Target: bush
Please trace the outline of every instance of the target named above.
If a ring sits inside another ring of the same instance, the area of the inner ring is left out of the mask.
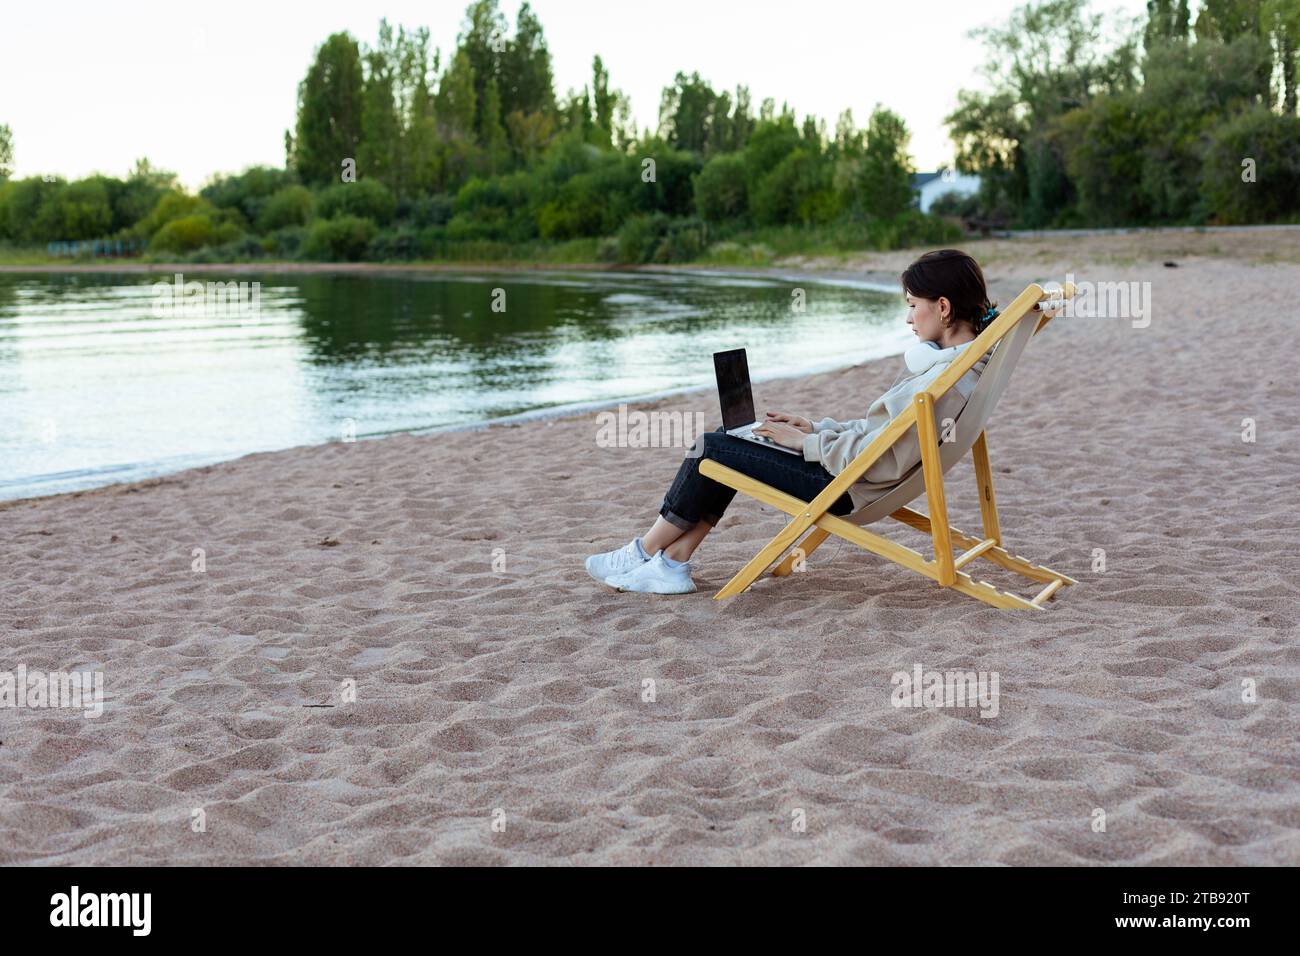
[[[200,190],[200,196],[217,208],[236,210],[244,221],[251,223],[259,221],[266,204],[271,198],[291,183],[291,176],[286,170],[260,166],[254,166],[237,175],[217,176],[211,184]]]
[[[639,209],[653,208],[654,196],[653,188],[641,181],[638,166],[629,157],[607,154],[603,164],[597,168],[577,175],[561,186],[557,197],[540,209],[537,219],[541,238],[561,239],[608,234]]]
[[[643,151],[638,155],[635,184],[642,190],[649,190],[649,196],[641,200],[641,208],[660,211],[672,216],[685,217],[695,214],[694,179],[701,170],[701,162],[694,154],[684,151],[656,148],[651,152]],[[655,182],[648,184],[641,183],[641,161],[648,155],[655,159]]]
[[[760,223],[774,225],[785,223],[815,224],[829,222],[838,212],[836,197],[830,186],[830,168],[801,146],[788,154],[768,173],[760,180],[757,188],[751,195],[751,206],[755,220]]]
[[[307,240],[307,229],[300,227],[287,227],[278,230],[261,240],[261,247],[267,255],[279,259],[295,259],[300,257],[304,251]]]
[[[649,262],[660,240],[667,228],[668,217],[660,212],[654,214],[634,217],[628,220],[619,231],[617,238],[617,261],[624,263],[642,263]]]
[[[38,218],[43,205],[60,187],[61,183],[44,181],[37,176],[0,184],[0,236],[16,243],[27,243],[44,242],[56,237],[47,237],[40,233],[38,227]]]
[[[694,199],[697,212],[705,221],[716,222],[744,217],[748,211],[748,196],[745,178],[745,165],[743,156],[739,154],[721,154],[712,158],[694,178]]]
[[[755,130],[745,148],[743,155],[746,172],[747,188],[752,201],[761,181],[791,153],[801,146],[801,138],[792,118],[783,116],[779,119],[761,122]]]
[[[113,215],[108,192],[102,181],[93,178],[66,184],[60,183],[55,191],[47,196],[38,216],[37,231],[48,240],[81,240],[105,237],[111,229]]]
[[[423,196],[408,203],[407,216],[414,226],[418,228],[446,225],[453,215],[454,197],[444,194],[439,194],[430,196]]]
[[[419,230],[417,237],[419,254],[422,259],[440,258],[446,247],[447,239],[447,230],[445,226],[430,226]]]
[[[1143,189],[1145,134],[1140,122],[1138,96],[1127,94],[1097,97],[1086,106],[1072,110],[1055,121],[1055,132],[1065,145],[1065,165],[1078,196],[1077,205],[1091,225],[1116,226],[1144,223],[1152,219],[1152,208]]]
[[[257,219],[257,230],[262,233],[269,233],[285,227],[306,225],[311,219],[315,202],[310,191],[301,185],[291,185],[283,188],[266,200]]]
[[[174,175],[153,170],[145,162],[139,162],[136,169],[125,182],[120,183],[119,188],[111,190],[114,215],[113,233],[126,233],[155,208],[158,201],[174,183]]]
[[[692,218],[673,219],[660,212],[628,219],[617,236],[617,260],[629,264],[682,262],[697,258],[707,246],[707,228],[701,220]]]
[[[962,194],[954,190],[942,194],[932,201],[928,211],[931,215],[940,217],[949,216],[964,219],[984,218],[985,211],[979,193]]]
[[[370,243],[366,256],[367,261],[409,261],[420,257],[420,239],[415,229],[409,226],[403,226],[394,230],[387,230],[379,233]]]
[[[212,218],[204,213],[197,213],[167,222],[153,235],[149,245],[150,251],[166,253],[188,253],[208,245],[215,245],[233,241],[239,237],[239,228],[232,223],[213,222]]]
[[[617,237],[603,237],[598,240],[596,251],[596,260],[602,262],[615,262],[619,261],[619,242]]]
[[[472,178],[461,188],[454,201],[454,214],[447,223],[448,237],[456,241],[488,239],[522,242],[537,237],[538,231],[533,211],[541,184],[528,173],[521,172],[484,179]]]
[[[309,258],[333,261],[361,261],[378,232],[376,223],[368,219],[352,215],[344,215],[330,219],[318,219],[313,225],[308,235],[306,253]]]
[[[169,190],[160,196],[150,213],[138,222],[131,230],[132,237],[148,240],[152,238],[161,228],[169,223],[186,217],[215,211],[211,204],[201,198],[189,195],[178,190]]]
[[[922,213],[914,209],[905,212],[889,220],[875,220],[868,228],[866,245],[870,248],[881,249],[901,249],[922,246],[943,246],[959,241],[963,236],[963,231],[959,226],[934,215]]]
[[[386,225],[392,220],[396,205],[393,195],[382,183],[372,179],[363,179],[350,183],[339,183],[329,187],[320,193],[317,200],[317,211],[320,218],[329,219],[349,216],[367,219],[378,225]]]
[[[1262,223],[1295,217],[1300,211],[1300,118],[1276,114],[1262,106],[1236,117],[1216,130],[1205,157],[1202,173],[1203,192],[1216,219],[1225,224]],[[1254,162],[1254,181],[1243,180],[1247,167],[1242,164],[1248,159]]]
[[[707,245],[707,228],[700,219],[691,218],[671,220],[665,234],[661,239],[654,252],[652,261],[659,263],[687,262],[699,257]]]
[[[770,264],[774,256],[773,249],[763,244],[743,244],[733,241],[725,241],[712,244],[708,249],[705,257],[711,264],[734,266],[758,266]]]
[[[263,258],[265,252],[261,243],[255,236],[245,234],[232,241],[219,245],[207,247],[189,256],[189,261],[233,262],[254,260]]]

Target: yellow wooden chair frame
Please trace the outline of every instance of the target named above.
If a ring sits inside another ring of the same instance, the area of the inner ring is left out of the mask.
[[[805,533],[809,534],[771,572],[776,577],[788,576],[798,560],[805,559],[832,534],[957,591],[999,608],[1039,610],[1061,587],[1078,583],[1071,577],[1008,552],[1003,546],[985,433],[982,429],[971,448],[983,524],[983,538],[966,534],[948,524],[943,472],[934,410],[937,399],[949,391],[974,364],[1031,313],[1038,313],[1036,336],[1075,292],[1072,282],[1049,293],[1036,283],[1027,287],[927,389],[917,394],[910,406],[891,421],[863,451],[811,502],[803,501],[708,458],[700,463],[700,473],[791,516],[787,525],[715,595],[715,599],[729,598],[745,590]],[[876,460],[914,425],[918,431],[928,515],[903,506],[889,516],[933,537],[934,557],[927,560],[922,554],[827,511]],[[962,569],[980,557],[1044,585],[1033,598],[1024,598],[974,579]],[[954,557],[954,545],[965,549]]]

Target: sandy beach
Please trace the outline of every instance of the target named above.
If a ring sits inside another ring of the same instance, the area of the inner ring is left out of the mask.
[[[696,557],[695,595],[662,598],[616,593],[587,577],[582,558],[623,544],[651,523],[683,449],[599,447],[597,413],[479,430],[328,445],[263,454],[142,483],[0,506],[0,670],[103,670],[104,715],[0,707],[0,864],[1300,864],[1300,514],[1300,390],[1296,380],[1300,239],[1064,239],[1044,247],[970,243],[1003,303],[1032,280],[1150,281],[1150,326],[1119,318],[1059,318],[1031,345],[987,432],[1007,547],[1079,579],[1038,613],[998,611],[834,540],[810,557],[808,570],[719,603],[711,595],[783,525],[782,515],[740,497]],[[899,372],[894,358],[755,387],[759,407],[858,418]],[[891,674],[916,667],[997,672],[999,713],[892,706]],[[909,252],[783,264],[781,274],[840,272],[895,278]],[[981,522],[968,459],[947,480],[952,524],[973,532]],[[717,415],[716,393],[703,391],[635,407]],[[1024,594],[1033,587],[985,563],[977,576]],[[929,554],[926,539],[898,524],[876,529]]]

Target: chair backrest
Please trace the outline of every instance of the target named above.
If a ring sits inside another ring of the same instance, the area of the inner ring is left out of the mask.
[[[1041,313],[1031,309],[996,344],[975,388],[955,420],[956,440],[940,444],[940,461],[945,474],[969,451],[989,420],[1018,362],[1041,319]],[[855,524],[864,525],[880,520],[924,494],[925,486],[922,468],[919,462],[895,487],[846,518]]]

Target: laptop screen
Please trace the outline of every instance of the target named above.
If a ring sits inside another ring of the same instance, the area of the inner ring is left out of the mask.
[[[753,423],[756,419],[745,350],[744,348],[714,353],[715,370],[718,386],[723,423],[725,429],[732,429]]]

